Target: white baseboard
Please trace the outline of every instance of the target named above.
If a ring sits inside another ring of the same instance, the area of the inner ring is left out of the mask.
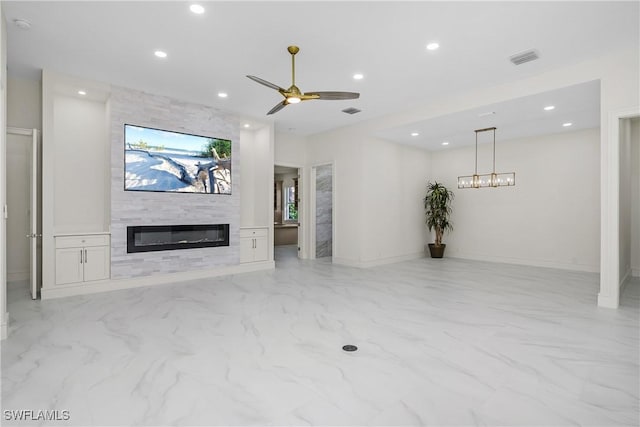
[[[597,305],[600,307],[606,308],[617,309],[619,306],[619,301],[618,299],[608,295],[604,295],[600,293],[597,298]]]
[[[1,320],[0,331],[0,340],[3,340],[7,338],[8,334],[9,313],[4,313]]]
[[[20,271],[18,272],[7,272],[7,282],[24,281],[30,280],[29,279],[29,271]]]
[[[620,282],[619,281],[620,295],[621,295],[625,288],[628,282],[631,277],[632,271],[633,270],[629,269],[622,276]]]
[[[449,251],[448,257],[461,259],[500,263],[524,265],[538,267],[550,268],[574,271],[579,271],[593,273],[598,273],[601,266],[573,263],[566,263],[549,260],[545,260],[514,257],[488,256],[458,251]],[[445,257],[447,257],[447,252],[445,252]]]
[[[332,262],[336,264],[359,268],[367,268],[395,263],[417,259],[421,258],[425,256],[424,252],[419,252],[415,253],[397,256],[372,260],[365,261],[359,260],[351,260],[337,257],[333,257]]]
[[[150,286],[184,282],[201,279],[258,271],[274,269],[275,265],[274,261],[267,261],[263,262],[257,262],[240,264],[231,266],[219,267],[212,269],[156,275],[142,277],[119,279],[114,279],[92,282],[87,282],[73,286],[57,286],[41,289],[41,296],[43,300],[77,295],[81,295]]]

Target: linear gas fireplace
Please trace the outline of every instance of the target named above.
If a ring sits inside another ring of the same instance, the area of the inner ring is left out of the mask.
[[[225,246],[229,246],[229,224],[210,224],[208,225],[173,225],[151,226],[131,226],[127,227],[127,253],[199,248],[208,247]]]

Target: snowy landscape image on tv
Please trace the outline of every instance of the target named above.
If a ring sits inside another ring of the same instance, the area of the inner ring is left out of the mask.
[[[210,137],[194,135],[125,124],[124,130],[125,140],[125,190],[134,191],[173,192],[219,194],[231,194],[231,141]]]

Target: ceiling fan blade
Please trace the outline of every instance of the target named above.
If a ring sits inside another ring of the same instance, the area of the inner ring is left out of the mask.
[[[328,91],[324,91],[320,92],[308,92],[303,95],[315,96],[318,95],[316,99],[327,100],[340,100],[355,99],[359,98],[360,94],[352,92]]]
[[[258,83],[273,89],[280,91],[284,91],[284,89],[272,83],[258,77],[250,75],[247,75],[248,78]]]
[[[283,101],[279,103],[270,110],[267,114],[268,115],[274,114],[284,108],[288,104],[286,100]]]

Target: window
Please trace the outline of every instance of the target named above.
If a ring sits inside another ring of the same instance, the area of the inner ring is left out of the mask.
[[[294,180],[294,186],[285,187],[284,192],[285,207],[284,214],[284,221],[298,221],[298,204],[296,195],[297,193],[297,180]]]

